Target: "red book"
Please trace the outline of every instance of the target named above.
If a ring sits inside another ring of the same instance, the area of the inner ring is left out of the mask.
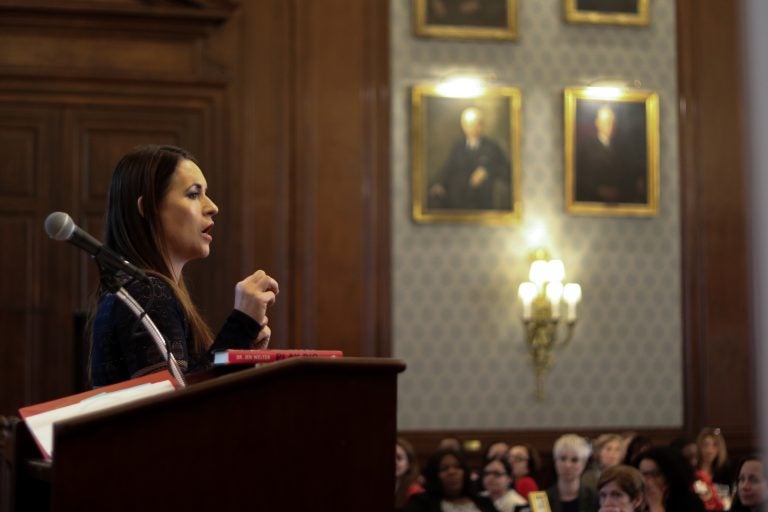
[[[228,350],[214,352],[214,365],[243,364],[255,364],[272,362],[295,357],[334,358],[343,357],[343,352],[338,350],[287,349],[232,349]]]

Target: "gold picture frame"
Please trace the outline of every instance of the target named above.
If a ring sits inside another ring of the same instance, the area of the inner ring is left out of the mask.
[[[563,0],[564,13],[566,21],[573,23],[602,24],[607,24],[637,26],[648,26],[650,22],[650,13],[649,0]]]
[[[577,214],[612,216],[652,216],[659,213],[659,99],[656,92],[636,89],[596,87],[568,87],[564,93],[565,147],[565,197],[566,211]]]
[[[535,491],[529,493],[528,498],[530,506],[531,512],[551,512],[551,510],[547,495],[545,491]]]
[[[457,97],[442,92],[439,85],[425,84],[412,87],[411,149],[412,169],[412,217],[418,223],[448,222],[494,224],[510,224],[520,219],[520,120],[521,96],[519,89],[507,86],[488,86],[472,97]]]
[[[517,0],[412,0],[413,12],[414,34],[419,37],[451,39],[517,40]]]

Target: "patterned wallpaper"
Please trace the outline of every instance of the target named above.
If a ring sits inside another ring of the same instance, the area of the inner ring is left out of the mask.
[[[675,2],[651,0],[651,26],[644,27],[568,24],[563,20],[561,0],[518,0],[518,41],[496,42],[417,39],[412,34],[410,0],[391,0],[393,354],[409,365],[399,381],[398,426],[402,429],[513,429],[587,427],[607,428],[680,426],[683,417],[678,140],[675,27]],[[415,224],[410,215],[409,89],[416,84],[434,82],[457,71],[496,77],[495,84],[519,87],[522,94],[522,219],[516,225]],[[660,215],[649,218],[576,216],[564,212],[563,89],[601,79],[635,80],[660,96]],[[545,383],[545,401],[534,399],[535,382],[523,338],[517,287],[526,278],[530,250],[543,246],[566,264],[566,280],[581,283],[584,295],[572,344],[558,350]]]

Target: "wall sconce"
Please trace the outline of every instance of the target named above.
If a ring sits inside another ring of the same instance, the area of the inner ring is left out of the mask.
[[[581,301],[581,286],[575,283],[563,283],[566,274],[562,260],[550,259],[546,251],[539,250],[534,255],[529,274],[529,281],[520,284],[518,294],[523,306],[523,320],[526,330],[526,340],[536,376],[536,397],[540,400],[544,399],[543,379],[546,372],[551,365],[555,348],[563,346],[569,342],[572,336],[577,318],[576,305]],[[558,342],[559,327],[561,323],[561,306],[564,301],[566,309],[564,322],[566,330],[564,338]]]

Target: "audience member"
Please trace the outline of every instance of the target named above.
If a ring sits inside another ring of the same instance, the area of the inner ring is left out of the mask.
[[[530,492],[538,491],[539,487],[536,480],[538,478],[541,465],[541,460],[538,452],[533,446],[526,444],[514,445],[510,450],[508,456],[508,460],[512,468],[513,481],[515,490],[524,498],[528,501]]]
[[[581,476],[584,470],[591,451],[588,443],[583,437],[573,434],[567,434],[562,436],[555,442],[553,450],[557,480],[555,484],[546,490],[551,512],[596,512],[598,508],[598,501],[595,491],[581,484]]]
[[[404,512],[496,512],[492,502],[488,498],[475,495],[471,489],[470,472],[466,462],[460,451],[442,449],[435,452],[430,458],[424,471],[425,483],[425,492],[413,495],[404,508]]]
[[[649,512],[701,512],[705,510],[702,500],[696,495],[692,489],[695,478],[693,470],[679,451],[667,446],[656,446],[643,451],[638,455],[636,463],[644,479],[645,487],[645,499]]]
[[[500,457],[507,457],[510,447],[506,442],[502,441],[495,441],[489,445],[484,454],[483,461],[486,462],[492,459]]]
[[[686,459],[693,468],[696,469],[699,463],[699,457],[698,446],[695,440],[689,437],[678,437],[671,442],[670,446],[678,450]]]
[[[699,462],[697,475],[708,484],[713,484],[720,496],[729,496],[733,482],[733,475],[728,457],[725,440],[719,428],[703,428],[699,434],[696,441],[699,452]]]
[[[625,435],[624,442],[626,444],[624,460],[623,463],[626,465],[636,465],[635,461],[639,454],[652,446],[652,442],[649,437],[635,433],[631,433]]]
[[[412,495],[425,491],[418,481],[419,475],[419,468],[412,445],[406,440],[402,438],[397,438],[395,448],[395,510],[402,510],[404,506]]]
[[[597,483],[598,495],[600,507],[599,512],[634,512],[643,510],[644,500],[644,483],[642,475],[636,468],[625,465],[615,465],[604,470]]]
[[[587,469],[582,476],[582,483],[586,486],[596,490],[598,481],[601,474],[605,469],[618,465],[623,461],[624,455],[621,436],[617,434],[609,434],[601,434],[593,443],[593,460],[591,465]]]
[[[481,495],[489,497],[493,501],[494,505],[499,512],[513,512],[518,505],[523,505],[527,504],[527,500],[525,499],[511,487],[512,481],[512,471],[511,466],[505,457],[497,457],[485,462],[482,475],[482,481],[484,489]]]
[[[766,467],[761,456],[757,455],[751,455],[743,460],[739,466],[737,474],[736,492],[730,512],[763,512],[768,511],[768,474],[766,471]]]
[[[463,453],[463,447],[461,442],[458,438],[452,437],[444,438],[439,442],[437,449],[439,450],[448,449],[456,451]]]

